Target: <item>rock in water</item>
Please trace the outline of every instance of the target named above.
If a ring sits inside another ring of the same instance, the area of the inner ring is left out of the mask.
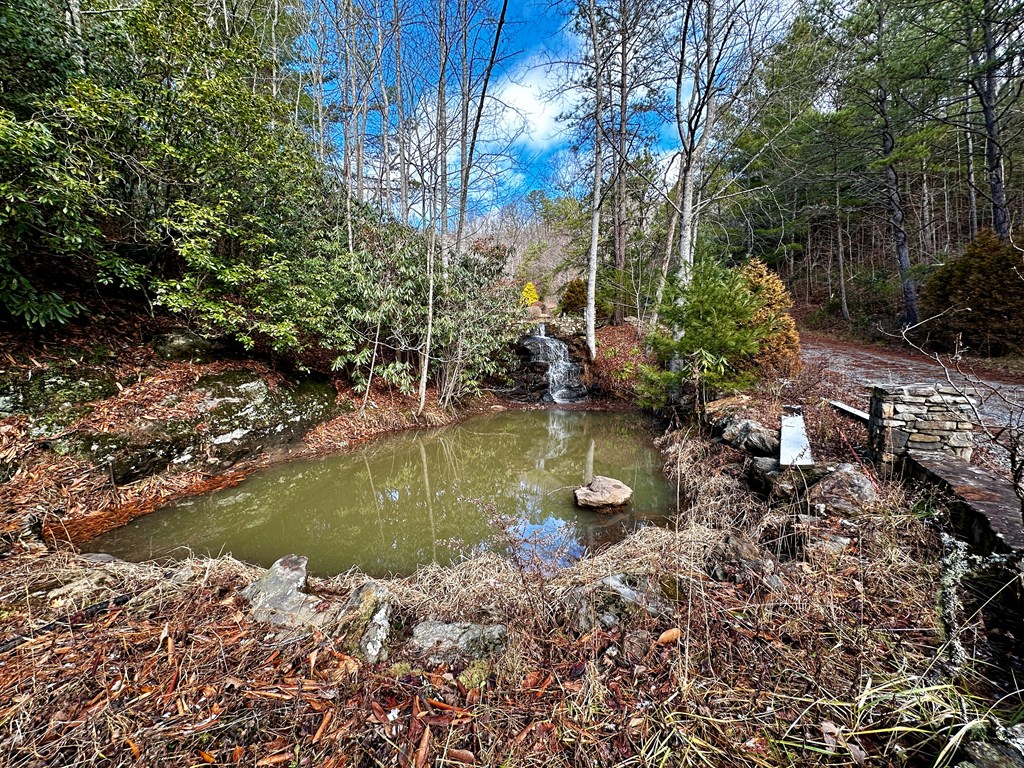
[[[590,484],[574,490],[574,498],[577,506],[596,509],[621,506],[627,503],[632,495],[632,489],[620,481],[615,479],[602,476],[595,476]]]

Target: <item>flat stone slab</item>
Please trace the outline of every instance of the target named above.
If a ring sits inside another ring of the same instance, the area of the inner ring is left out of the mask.
[[[1013,554],[1024,553],[1024,521],[1022,517],[1021,504],[1008,479],[950,457],[914,453],[906,456],[906,463],[915,477],[922,479],[955,496],[958,502],[961,530],[976,545],[992,552]]]
[[[866,425],[870,422],[870,414],[840,401],[836,400],[829,400],[829,405],[840,414]]]
[[[814,461],[802,414],[793,413],[781,416],[779,464],[781,468],[794,467],[814,467]]]

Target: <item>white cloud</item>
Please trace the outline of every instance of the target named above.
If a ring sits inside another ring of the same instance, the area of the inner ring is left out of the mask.
[[[537,152],[548,152],[567,142],[566,126],[558,120],[559,115],[568,110],[572,102],[571,95],[558,92],[559,73],[552,67],[533,59],[499,82],[495,93],[496,99],[504,105],[502,120],[508,124],[518,125],[522,128],[515,141],[518,145]]]

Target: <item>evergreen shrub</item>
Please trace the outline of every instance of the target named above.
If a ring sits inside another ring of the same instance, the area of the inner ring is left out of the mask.
[[[994,356],[1024,352],[1024,255],[1010,244],[1000,241],[992,230],[983,230],[976,239],[967,245],[963,253],[933,270],[925,283],[921,297],[925,317],[935,317],[929,324],[930,333],[941,343],[951,347],[961,345],[977,352]]]
[[[586,307],[587,301],[587,289],[586,282],[579,277],[568,282],[563,289],[559,307],[562,314],[567,315],[582,315]]]
[[[748,289],[756,298],[758,306],[752,322],[765,330],[766,335],[760,339],[758,352],[745,364],[741,364],[740,368],[757,372],[761,376],[770,375],[793,375],[799,371],[801,364],[799,339],[794,318],[788,312],[794,302],[783,281],[759,259],[753,259],[740,270]]]
[[[712,256],[697,260],[690,285],[684,289],[677,282],[670,284],[660,316],[665,329],[652,335],[649,341],[661,366],[645,369],[639,388],[642,403],[650,407],[662,407],[686,386],[693,386],[701,397],[709,390],[736,390],[751,385],[757,377],[766,373],[793,372],[799,365],[799,344],[794,322],[786,313],[791,300],[783,284],[761,261],[755,261],[742,268],[730,269]]]

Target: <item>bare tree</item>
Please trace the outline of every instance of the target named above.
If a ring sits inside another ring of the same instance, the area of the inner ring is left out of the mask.
[[[692,278],[695,239],[700,205],[697,198],[705,156],[719,126],[720,120],[745,93],[755,78],[758,66],[784,27],[776,0],[686,0],[674,31],[675,91],[675,116],[682,157],[680,173],[680,229],[678,279],[683,286],[688,286]]]
[[[603,91],[607,76],[607,62],[608,52],[601,34],[599,13],[595,0],[587,0],[585,22],[589,36],[590,50],[589,63],[591,70],[587,78],[592,84],[594,97],[592,106],[593,122],[593,181],[591,191],[591,218],[587,276],[587,304],[585,309],[586,341],[589,355],[592,360],[596,357],[596,290],[601,211],[604,193],[603,141],[601,128],[605,95]]]

